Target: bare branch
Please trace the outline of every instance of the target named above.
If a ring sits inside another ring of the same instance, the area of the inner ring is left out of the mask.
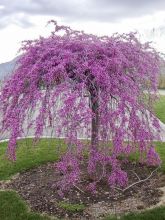
[[[74,185],[74,187],[78,189],[80,192],[85,193],[85,192],[78,187],[79,186]]]
[[[119,187],[114,187],[114,189],[116,189],[122,192],[124,192],[136,185],[141,183],[145,182],[150,179],[153,175],[160,167],[159,165],[155,170],[153,170],[147,178],[143,179],[141,179],[137,176],[139,179],[139,181],[133,183],[124,189],[118,188]]]
[[[138,179],[138,180],[142,180],[140,178],[134,170],[131,170],[135,175]]]

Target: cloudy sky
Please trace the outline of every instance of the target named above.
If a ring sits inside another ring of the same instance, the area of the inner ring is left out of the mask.
[[[92,33],[100,35],[111,34],[115,32],[121,32],[138,31],[142,41],[153,41],[153,46],[162,52],[165,52],[165,0],[0,0],[0,63],[8,61],[14,58],[17,54],[17,52],[21,45],[22,40],[38,38],[40,35],[45,36],[49,36],[52,27],[46,27],[47,21],[52,19],[56,20],[61,24],[68,25],[75,29],[84,30],[89,33]]]

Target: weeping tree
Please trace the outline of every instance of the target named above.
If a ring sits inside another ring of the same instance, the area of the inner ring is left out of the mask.
[[[98,182],[106,180],[111,188],[118,186],[122,188],[126,186],[128,181],[127,173],[122,168],[120,156],[127,158],[130,154],[138,152],[140,156],[139,160],[144,163],[151,165],[156,165],[160,164],[160,159],[156,152],[152,141],[159,138],[159,124],[151,108],[156,96],[158,75],[161,59],[158,53],[151,47],[149,43],[141,44],[134,33],[99,37],[91,34],[86,34],[81,31],[77,31],[65,26],[59,26],[56,22],[52,21],[56,28],[48,38],[41,37],[37,40],[24,42],[22,46],[22,54],[19,58],[17,67],[9,79],[4,82],[1,90],[0,101],[0,108],[2,116],[1,121],[1,132],[9,131],[10,137],[7,152],[10,159],[15,160],[16,158],[15,150],[18,137],[24,137],[27,130],[34,131],[34,135],[36,139],[41,138],[46,129],[51,133],[52,137],[63,137],[68,147],[66,152],[55,166],[63,175],[63,178],[57,183],[60,195],[61,194],[77,184],[82,178],[81,168],[85,168],[92,181],[83,187],[94,192]],[[88,155],[84,160],[84,152]],[[83,141],[82,138],[90,141]]]

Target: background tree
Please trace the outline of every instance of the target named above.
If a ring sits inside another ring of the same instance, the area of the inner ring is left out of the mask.
[[[93,35],[86,34],[80,31],[75,31],[65,26],[59,26],[56,22],[52,21],[55,26],[55,30],[50,37],[46,38],[41,37],[37,40],[24,42],[22,47],[23,53],[19,58],[17,68],[9,79],[4,83],[0,97],[0,106],[2,114],[1,127],[1,132],[10,131],[10,138],[8,148],[8,154],[12,160],[16,159],[15,151],[17,138],[23,136],[27,129],[34,130],[36,139],[42,136],[45,127],[51,131],[53,136],[58,137],[64,136],[65,140],[68,145],[68,149],[66,153],[57,164],[57,168],[64,174],[64,178],[58,184],[60,194],[74,185],[81,179],[81,168],[84,163],[87,165],[87,171],[93,181],[86,187],[94,192],[97,183],[103,179],[107,179],[110,187],[118,186],[123,187],[127,184],[127,173],[121,169],[121,161],[118,159],[120,155],[127,157],[132,153],[139,152],[141,161],[146,162],[151,165],[156,165],[160,163],[160,160],[154,149],[152,142],[153,139],[158,139],[159,124],[152,111],[152,105],[157,89],[157,80],[161,59],[158,53],[147,43],[141,44],[133,33],[120,35],[116,34],[110,37],[106,36],[100,37]],[[83,137],[91,139],[91,144],[86,144],[78,138]],[[88,161],[84,162],[84,150],[89,150]],[[113,145],[109,147],[110,139]]]

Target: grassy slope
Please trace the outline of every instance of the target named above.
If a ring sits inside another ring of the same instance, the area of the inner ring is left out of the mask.
[[[154,107],[156,115],[164,124],[165,122],[165,96],[160,96],[160,98],[155,104],[155,109]],[[160,154],[162,161],[162,168],[165,173],[165,143],[163,143],[157,142],[156,144],[158,153]]]
[[[165,220],[165,208],[163,207],[159,207],[161,208],[156,208],[152,210],[150,210],[137,214],[134,213],[126,215],[121,217],[120,220]],[[119,218],[113,217],[109,217],[105,218],[105,220],[116,220]]]
[[[158,118],[164,123],[165,123],[165,96],[160,96],[160,99],[156,102],[155,107],[155,112]]]
[[[24,140],[18,141],[17,152],[17,159],[14,163],[6,159],[5,153],[7,145],[7,143],[0,143],[0,180],[4,180],[21,171],[27,170],[31,168],[36,167],[41,164],[51,161],[55,161],[57,160],[59,156],[58,149],[59,147],[61,154],[64,149],[64,145],[62,140],[58,140],[42,139],[42,140],[38,142],[36,146],[33,144],[32,139],[28,139]]]
[[[0,180],[4,180],[8,179],[13,175],[19,172],[32,168],[36,167],[41,164],[52,161],[56,161],[59,157],[58,148],[59,147],[61,153],[64,149],[64,145],[62,140],[53,140],[43,139],[39,142],[38,142],[36,146],[33,144],[32,139],[22,140],[18,141],[17,152],[17,159],[14,163],[6,159],[5,154],[7,143],[0,143]],[[15,192],[11,191],[0,191],[0,220],[48,220],[49,218],[45,216],[42,216],[36,213],[28,212],[28,209],[25,203]]]
[[[20,198],[17,194],[16,192],[8,191],[0,191],[0,219],[3,220],[48,220],[51,218],[47,218],[49,217],[39,215],[39,214],[28,211],[28,207],[26,205]]]

